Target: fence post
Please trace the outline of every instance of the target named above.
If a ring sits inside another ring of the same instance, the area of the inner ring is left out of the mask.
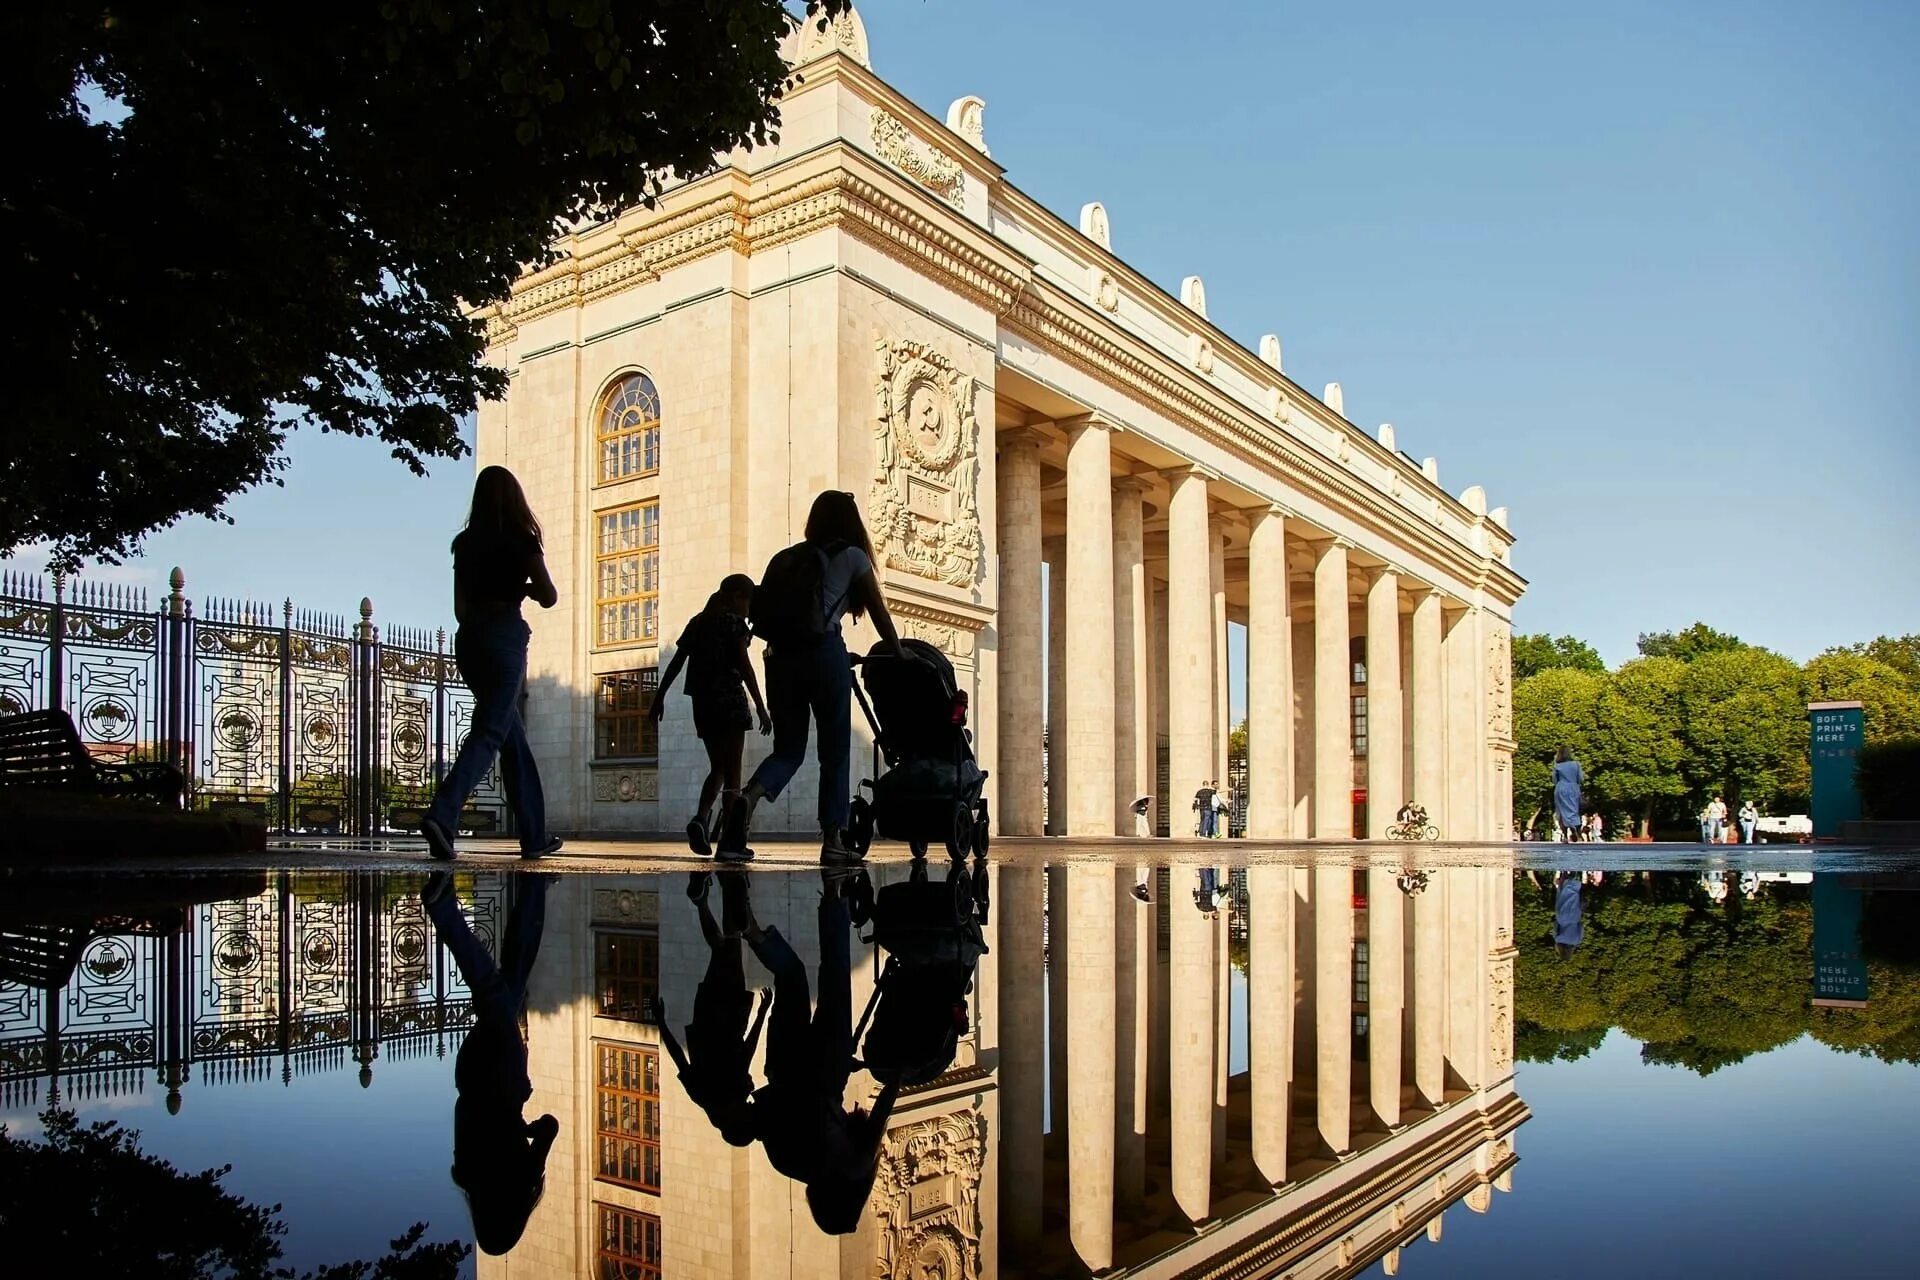
[[[355,749],[356,774],[355,793],[358,833],[367,837],[374,834],[373,815],[375,744],[379,731],[376,699],[378,655],[376,646],[377,634],[373,621],[373,603],[364,596],[360,604],[360,622],[356,630],[356,655],[358,659]]]
[[[65,590],[66,576],[63,570],[56,568],[52,573],[54,595],[49,617],[48,688],[48,707],[53,710],[65,710],[65,657],[64,648],[65,626]]]
[[[434,751],[431,797],[436,798],[446,770],[446,744],[447,726],[445,700],[446,678],[446,629],[442,627],[437,630],[436,645],[433,739]]]
[[[191,661],[185,638],[188,607],[184,594],[185,577],[181,568],[174,565],[169,574],[169,590],[162,616],[161,700],[168,763],[190,779],[186,740],[191,696],[189,673]]]
[[[291,797],[292,696],[291,621],[292,609],[290,597],[283,602],[283,621],[280,635],[278,704],[279,828],[282,833],[291,831],[292,804]]]

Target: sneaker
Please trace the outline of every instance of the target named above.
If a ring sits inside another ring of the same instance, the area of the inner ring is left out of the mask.
[[[557,852],[563,848],[564,842],[560,837],[549,837],[543,844],[533,848],[522,850],[520,856],[523,860],[536,860]]]
[[[426,817],[421,820],[420,829],[421,834],[428,844],[430,855],[436,860],[451,860],[455,858],[455,849],[450,835],[435,818]]]
[[[729,938],[745,937],[755,927],[749,899],[746,872],[721,872],[720,877],[722,908],[720,924],[722,935]]]
[[[688,822],[686,829],[689,847],[697,856],[708,857],[714,855],[706,824],[702,819],[696,818]]]
[[[856,866],[863,861],[865,855],[849,845],[842,830],[836,827],[826,830],[823,834],[820,857],[822,866]]]
[[[744,795],[737,795],[724,802],[719,841],[715,855],[719,860],[739,862],[752,860],[753,855],[746,845],[747,827],[750,805]]]
[[[711,873],[704,871],[690,872],[686,889],[686,894],[690,901],[697,903],[704,901],[708,896]]]
[[[449,872],[435,871],[429,874],[420,892],[420,897],[423,905],[430,905],[446,895],[452,889],[453,877]]]
[[[1152,898],[1148,886],[1143,882],[1134,884],[1131,891],[1134,898],[1143,903],[1152,903]]]

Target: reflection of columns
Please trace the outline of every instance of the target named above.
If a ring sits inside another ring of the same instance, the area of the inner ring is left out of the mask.
[[[1413,611],[1411,644],[1413,695],[1413,787],[1411,799],[1423,806],[1444,839],[1454,836],[1447,819],[1444,774],[1445,733],[1442,717],[1441,652],[1442,602],[1439,593],[1430,591],[1420,596]]]
[[[1046,790],[1046,835],[1064,835],[1067,831],[1069,759],[1066,707],[1066,642],[1067,544],[1064,538],[1054,537],[1044,540],[1048,567],[1048,675],[1046,691],[1046,749],[1047,767]]]
[[[1322,1144],[1336,1156],[1350,1150],[1352,1039],[1352,870],[1345,866],[1315,867],[1313,874],[1313,895],[1317,1070],[1316,1085],[1318,1132]]]
[[[1275,1187],[1286,1181],[1286,1157],[1294,1008],[1292,871],[1282,867],[1250,867],[1246,872],[1248,882],[1249,1042],[1252,1157],[1262,1178]]]
[[[1067,833],[1073,835],[1113,835],[1115,831],[1115,647],[1113,509],[1110,428],[1099,420],[1085,420],[1070,429],[1067,474],[1067,599],[1065,665],[1067,746],[1070,765]]]
[[[1314,749],[1313,836],[1318,839],[1349,839],[1353,836],[1352,819],[1351,657],[1349,641],[1348,544],[1339,538],[1322,543],[1314,570]]]
[[[1445,1053],[1447,1064],[1466,1089],[1478,1089],[1485,1083],[1488,1001],[1486,990],[1490,931],[1482,907],[1486,874],[1470,868],[1447,868],[1438,874],[1446,883],[1446,961],[1447,971]]]
[[[1042,918],[1042,871],[1031,866],[996,867],[995,891],[1001,920],[1015,922],[994,940],[998,977],[1000,1027],[998,1083],[998,1102],[1001,1118],[999,1177],[1000,1224],[1007,1246],[1018,1254],[1037,1247],[1041,1237],[1043,1189],[1043,1111],[1046,1082],[1044,1036],[1040,1034],[1045,986],[1041,937],[1029,924]]]
[[[1446,726],[1445,768],[1451,829],[1443,833],[1450,839],[1475,840],[1486,839],[1486,828],[1481,819],[1479,777],[1485,752],[1485,724],[1480,712],[1479,685],[1480,668],[1478,610],[1469,607],[1448,624],[1442,644],[1446,704],[1444,715]]]
[[[1293,776],[1292,662],[1284,515],[1277,507],[1254,517],[1250,546],[1248,632],[1247,641],[1249,752],[1248,783],[1248,822],[1251,835],[1278,838],[1292,834]]]
[[[1368,1009],[1369,1091],[1373,1112],[1384,1126],[1391,1130],[1400,1124],[1405,939],[1402,896],[1392,867],[1379,867],[1368,870],[1368,956],[1369,966]]]
[[[1210,563],[1207,482],[1199,472],[1188,470],[1173,474],[1169,518],[1168,632],[1169,636],[1169,823],[1171,835],[1191,834],[1189,805],[1212,767],[1211,742],[1214,713],[1209,579],[1199,568]]]
[[[1116,936],[1113,961],[1118,980],[1115,993],[1116,1060],[1115,1065],[1115,1196],[1123,1212],[1137,1209],[1144,1198],[1146,1182],[1146,1137],[1149,1113],[1148,1077],[1153,1019],[1153,980],[1157,942],[1151,907],[1133,896],[1133,888],[1151,873],[1142,867],[1122,866],[1115,885]]]
[[[1209,581],[1211,596],[1211,628],[1213,644],[1213,680],[1214,712],[1212,741],[1213,758],[1209,776],[1223,793],[1229,788],[1230,685],[1225,560],[1226,535],[1209,531]]]
[[[1070,1130],[1071,1113],[1067,1106],[1071,1045],[1068,1034],[1068,1013],[1067,972],[1070,949],[1071,921],[1068,900],[1069,890],[1065,865],[1057,862],[1046,866],[1046,907],[1047,1067],[1050,1131],[1056,1142],[1064,1141]]]
[[[1444,948],[1446,887],[1439,871],[1428,872],[1428,887],[1413,899],[1414,935],[1413,974],[1414,1000],[1413,1007],[1414,1081],[1420,1103],[1435,1109],[1443,1103],[1445,1082],[1444,1047],[1446,954]]]
[[[1065,958],[1068,1042],[1075,1072],[1064,1104],[1072,1115],[1068,1127],[1068,1180],[1070,1237],[1074,1250],[1088,1270],[1097,1273],[1112,1266],[1115,1122],[1115,969],[1114,965],[1115,873],[1112,864],[1081,862],[1066,868],[1067,910],[1072,919]]]
[[[1153,734],[1149,704],[1151,651],[1148,644],[1148,609],[1142,499],[1145,483],[1131,476],[1115,481],[1112,502],[1113,555],[1114,685],[1114,820],[1117,834],[1137,835],[1137,824],[1131,806],[1138,797],[1153,795]]]
[[[1385,569],[1374,575],[1367,592],[1367,623],[1366,646],[1368,721],[1367,788],[1367,837],[1382,840],[1403,802],[1403,746],[1398,573]]]
[[[1228,921],[1230,908],[1224,908],[1212,918],[1214,951],[1213,970],[1215,981],[1214,1021],[1215,1035],[1213,1094],[1213,1157],[1216,1169],[1224,1171],[1227,1155],[1227,1114],[1230,1077],[1232,1008]],[[1232,871],[1221,867],[1217,875],[1221,889],[1230,893]]]
[[[1212,1084],[1215,1038],[1214,1015],[1215,992],[1213,921],[1194,909],[1191,895],[1197,884],[1197,872],[1183,866],[1170,875],[1168,895],[1170,963],[1170,1094],[1171,1186],[1175,1202],[1191,1222],[1201,1223],[1210,1217],[1210,1181],[1213,1157]]]
[[[1045,658],[1041,637],[1041,536],[1039,436],[1022,430],[999,436],[997,499],[1000,569],[997,626],[998,720],[998,807],[993,816],[997,832],[1010,835],[1041,834],[1044,716],[1042,671]]]

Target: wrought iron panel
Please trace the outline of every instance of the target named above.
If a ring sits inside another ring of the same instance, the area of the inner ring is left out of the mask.
[[[193,688],[197,691],[192,738],[197,749],[196,802],[204,807],[225,808],[266,821],[277,817],[280,753],[281,628],[217,617],[195,621],[192,631]],[[246,611],[238,616],[258,616]]]
[[[190,970],[196,981],[189,1007],[189,1045],[192,1059],[250,1058],[274,1052],[278,1048],[280,1015],[278,891],[271,889],[253,897],[206,905],[195,910],[196,926],[190,941]]]

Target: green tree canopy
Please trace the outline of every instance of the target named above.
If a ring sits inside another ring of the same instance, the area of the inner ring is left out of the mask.
[[[0,217],[17,314],[33,318],[15,332],[0,431],[0,556],[34,540],[53,539],[60,562],[122,557],[147,533],[190,513],[218,517],[231,494],[276,478],[288,429],[301,424],[378,440],[408,468],[465,453],[458,426],[480,399],[502,395],[505,374],[482,364],[483,331],[462,308],[502,297],[524,265],[548,261],[555,229],[649,199],[667,175],[706,172],[718,152],[770,140],[787,71],[778,46],[794,20],[781,0],[485,0],[452,6],[413,0],[316,12],[297,6],[117,6],[52,0],[8,7],[0,22],[11,62],[4,92],[11,147],[0,177]],[[808,11],[844,9],[846,0],[808,0]]]
[[[1897,636],[1880,636],[1871,641],[1857,644],[1840,649],[1829,649],[1827,653],[1851,653],[1874,660],[1894,669],[1916,690],[1920,690],[1920,633]]]
[[[1697,622],[1679,632],[1640,633],[1637,643],[1638,651],[1644,657],[1672,657],[1684,662],[1691,662],[1703,656],[1735,650],[1745,647],[1737,637],[1717,630],[1702,622]]]
[[[1859,701],[1863,704],[1867,742],[1881,742],[1920,736],[1920,689],[1896,668],[1856,650],[1830,650],[1811,660],[1806,666],[1807,698],[1813,701]]]
[[[1681,799],[1688,791],[1683,768],[1687,749],[1682,734],[1682,691],[1688,668],[1675,658],[1642,657],[1628,662],[1607,678],[1597,703],[1592,734],[1596,794],[1603,807],[1624,809],[1649,822],[1661,804]]]
[[[1762,649],[1749,647],[1706,654],[1689,662],[1680,693],[1686,749],[1685,771],[1696,795],[1722,794],[1731,807],[1749,798],[1764,806],[1778,793],[1801,793],[1807,790],[1809,769],[1805,687],[1802,672],[1791,660]]]
[[[1512,679],[1516,683],[1542,671],[1555,668],[1568,668],[1597,673],[1604,672],[1606,667],[1598,652],[1589,644],[1570,635],[1551,637],[1544,633],[1513,636],[1511,641]]]
[[[1597,769],[1592,760],[1600,702],[1608,681],[1604,675],[1568,667],[1550,668],[1518,683],[1512,690],[1516,744],[1513,766],[1515,816],[1522,819],[1546,804],[1552,788],[1551,767],[1557,750],[1565,745],[1591,774]]]

